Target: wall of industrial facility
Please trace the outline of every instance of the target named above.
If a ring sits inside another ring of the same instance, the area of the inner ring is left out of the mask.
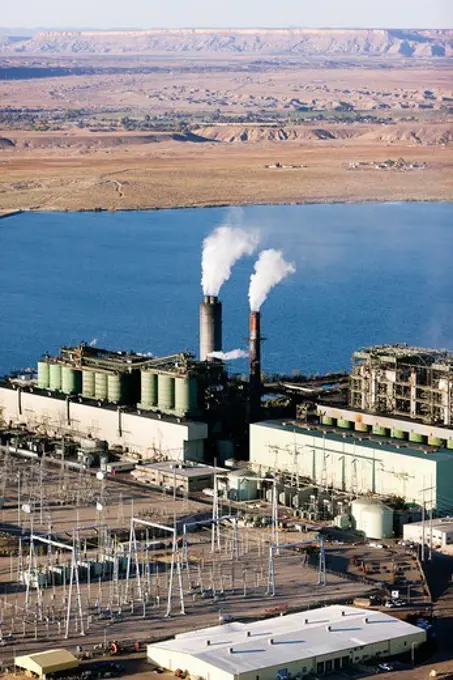
[[[378,441],[363,443],[351,436],[324,435],[318,430],[301,430],[289,424],[285,426],[280,420],[250,425],[250,460],[253,468],[261,473],[273,471],[275,464],[280,472],[294,473],[296,462],[299,475],[310,478],[314,483],[331,485],[335,488],[364,494],[369,492],[384,495],[394,495],[402,497],[408,502],[422,503],[422,489],[433,486],[432,498],[435,505],[450,494],[453,483],[453,452],[434,452],[427,454],[422,451],[380,445]],[[424,497],[429,507],[431,497],[431,491]]]
[[[323,418],[331,419],[335,425],[340,421],[341,427],[353,430],[363,431],[364,426],[370,430],[381,427],[390,436],[392,432],[405,433],[405,437],[398,436],[398,438],[407,440],[411,434],[418,434],[427,443],[433,442],[438,440],[448,446],[450,441],[453,447],[453,429],[436,425],[426,424],[408,419],[404,420],[400,418],[369,413],[319,404],[317,407],[317,413]]]
[[[369,659],[400,654],[409,651],[412,644],[421,645],[426,639],[426,632],[421,629],[419,633],[369,644],[363,644],[333,652],[327,651],[311,657],[288,661],[282,660],[279,665],[265,668],[259,666],[259,653],[256,662],[256,668],[251,670],[237,672],[234,662],[235,658],[242,661],[240,648],[231,653],[231,672],[222,669],[208,661],[186,653],[158,647],[158,645],[148,645],[148,658],[164,668],[174,671],[179,668],[187,669],[192,677],[198,677],[208,680],[257,680],[275,680],[282,668],[285,668],[290,676],[294,677],[299,674],[306,675],[317,671],[318,664],[330,661],[333,668],[335,659],[342,659],[348,656],[348,663],[355,664]],[[327,641],[322,646],[325,650],[328,646]],[[353,637],[350,644],[353,645]]]
[[[125,412],[121,409],[101,407],[60,398],[49,397],[40,394],[0,387],[0,414],[6,422],[23,422],[30,426],[44,425],[49,430],[73,431],[77,435],[90,436],[105,440],[111,445],[121,445],[139,453],[145,458],[153,458],[158,452],[167,458],[202,461],[204,456],[204,441],[207,437],[207,425],[201,422],[189,421],[178,422]]]

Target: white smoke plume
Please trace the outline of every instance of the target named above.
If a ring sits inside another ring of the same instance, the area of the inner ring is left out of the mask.
[[[296,272],[295,264],[286,262],[281,251],[272,249],[261,251],[255,266],[255,271],[250,277],[249,298],[251,311],[259,311],[261,306],[266,299],[271,289],[287,276]]]
[[[248,358],[249,354],[241,349],[237,349],[227,352],[216,351],[207,355],[212,358],[219,359],[224,361],[228,361]]]
[[[259,243],[259,233],[256,229],[248,230],[242,228],[223,225],[214,230],[203,242],[202,265],[202,286],[204,295],[218,296],[221,287],[230,278],[232,266],[243,256],[253,254]]]

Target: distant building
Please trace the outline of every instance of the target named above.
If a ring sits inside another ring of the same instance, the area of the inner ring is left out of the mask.
[[[419,420],[431,424],[453,426],[453,354],[444,350],[429,349],[399,345],[385,345],[361,349],[353,353],[353,367],[350,380],[350,408]]]
[[[334,605],[318,609],[251,623],[236,622],[177,635],[171,640],[148,645],[147,650],[148,659],[171,671],[179,669],[187,670],[191,676],[209,680],[287,680],[291,678],[337,671],[371,659],[386,659],[391,656],[410,651],[422,644],[426,639],[426,631],[380,612],[372,612],[347,606]]]
[[[151,484],[158,487],[176,489],[184,492],[201,491],[206,488],[212,488],[214,484],[214,477],[215,473],[225,473],[225,469],[193,463],[184,463],[169,461],[164,462],[158,462],[141,465],[137,468],[131,474],[142,482]]]
[[[412,542],[420,544],[431,545],[431,533],[432,535],[432,548],[438,550],[443,550],[450,547],[453,552],[453,517],[446,517],[448,518],[428,520],[424,522],[416,522],[404,525],[403,530],[403,537],[405,541]]]

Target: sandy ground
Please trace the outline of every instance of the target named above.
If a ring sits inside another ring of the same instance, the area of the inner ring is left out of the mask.
[[[452,200],[453,146],[426,146],[405,142],[390,144],[369,144],[356,140],[340,140],[299,143],[197,144],[171,141],[149,144],[135,144],[131,135],[131,143],[115,147],[94,149],[78,148],[20,148],[0,151],[0,210],[18,209],[49,210],[123,210],[195,206],[342,201]],[[349,168],[349,163],[394,160],[403,157],[406,161],[426,164],[425,168],[411,171],[377,170],[371,167]],[[304,167],[272,169],[264,166],[277,163]],[[15,133],[18,139],[27,133]]]

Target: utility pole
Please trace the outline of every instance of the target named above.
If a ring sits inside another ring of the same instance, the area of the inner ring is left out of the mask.
[[[424,562],[425,554],[425,488],[423,488],[422,507],[422,531],[421,552],[421,562]]]

